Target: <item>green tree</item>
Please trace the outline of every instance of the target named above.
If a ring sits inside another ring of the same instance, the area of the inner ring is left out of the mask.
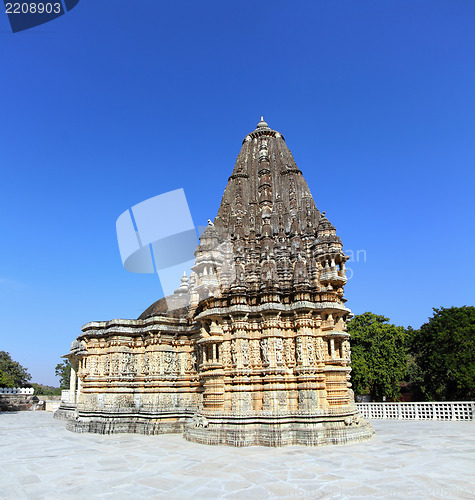
[[[25,368],[11,358],[10,354],[4,351],[0,351],[0,386],[7,387],[20,387],[25,385],[31,378],[31,376]]]
[[[71,368],[69,360],[65,359],[63,362],[58,364],[55,368],[55,376],[60,377],[60,389],[69,389],[70,383],[70,376]]]
[[[400,395],[399,383],[403,380],[407,370],[406,343],[406,333],[405,328],[388,323],[390,319],[367,312],[353,318],[348,324],[348,332],[351,336],[352,366],[351,380],[355,394],[366,394],[369,390],[372,400],[381,401],[385,397],[396,401]]]
[[[475,400],[475,307],[471,306],[462,306],[464,307],[434,308],[434,316],[426,323],[422,325],[419,331],[415,331],[410,342],[410,350],[421,373],[421,389],[425,397],[430,400]]]
[[[0,387],[14,387],[15,385],[12,376],[7,374],[0,370]]]
[[[61,395],[61,390],[62,389],[51,386],[41,384],[33,383],[32,383],[28,385],[31,385],[34,389],[34,391],[35,395],[40,396],[38,395],[47,396],[54,396]]]

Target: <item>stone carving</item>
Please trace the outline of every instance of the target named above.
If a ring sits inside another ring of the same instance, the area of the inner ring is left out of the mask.
[[[166,374],[176,374],[177,370],[177,353],[168,351],[166,352],[165,353],[165,370],[164,370]]]
[[[196,361],[196,356],[195,352],[191,352],[186,354],[186,366],[185,371],[188,373],[192,372],[197,371]]]
[[[104,355],[99,355],[97,358],[97,372],[98,376],[102,377],[106,375],[105,370],[105,365],[106,361],[105,360],[106,356]]]
[[[239,353],[238,345],[237,344],[237,340],[233,341],[231,345],[231,349],[232,361],[235,366],[238,366],[239,361],[238,357]]]
[[[150,356],[148,352],[146,352],[143,357],[143,372],[146,376],[147,375],[150,373]]]
[[[207,419],[204,416],[200,415],[196,415],[193,417],[192,424],[195,427],[207,428],[209,424]]]
[[[130,353],[122,353],[120,357],[120,374],[124,376],[127,376],[133,374],[133,355]]]
[[[277,395],[277,399],[280,406],[286,406],[287,402],[287,393],[284,391],[278,391]]]
[[[297,337],[296,340],[296,348],[297,362],[298,364],[302,364],[304,363],[303,346],[303,341],[302,337]]]
[[[226,367],[227,367],[231,366],[232,362],[230,348],[230,344],[227,340],[221,344],[221,354],[222,364]]]
[[[114,354],[112,358],[112,364],[111,371],[113,375],[118,375],[119,373],[120,363],[119,354]]]
[[[242,408],[244,412],[248,412],[252,410],[252,397],[251,393],[247,392],[243,394],[243,408]]]
[[[250,343],[250,347],[251,355],[250,359],[251,361],[251,365],[256,366],[260,365],[261,361],[259,341],[257,340],[251,340]]]
[[[249,348],[247,340],[243,339],[241,339],[241,347],[242,361],[244,366],[250,365],[249,364]]]
[[[160,373],[160,361],[161,353],[159,352],[151,351],[148,356],[149,366],[149,373],[155,375]]]
[[[343,358],[349,361],[351,360],[351,350],[349,341],[345,340],[342,344]]]
[[[306,346],[307,344],[308,363],[311,365],[315,364],[316,357],[315,356],[315,350],[314,341],[312,337],[308,337],[310,338],[307,338]]]
[[[285,364],[290,367],[294,366],[295,364],[295,352],[293,339],[289,338],[288,337],[285,341],[284,356],[285,354]]]
[[[264,364],[269,364],[269,342],[267,338],[266,339],[262,339],[260,342],[262,355],[262,359]]]
[[[159,404],[162,407],[168,408],[174,406],[174,394],[166,393],[160,395]]]
[[[88,370],[90,375],[98,375],[98,364],[97,357],[95,356],[91,356],[89,362]]]
[[[185,353],[181,352],[177,352],[176,355],[176,370],[177,374],[182,374],[185,367],[184,362],[184,357]]]
[[[264,410],[269,410],[272,406],[272,399],[271,394],[267,391],[266,390],[263,394],[262,401],[262,405]]]
[[[316,359],[319,361],[324,361],[325,357],[325,348],[324,343],[321,337],[317,337],[315,342],[316,344]]]
[[[284,347],[282,338],[276,338],[275,341],[275,349],[276,361],[277,365],[280,365],[284,363],[283,357]]]
[[[354,395],[354,391],[352,389],[348,389],[349,394],[350,402],[354,403],[355,401]]]
[[[134,405],[133,400],[133,395],[131,394],[119,394],[116,398],[115,402],[119,408],[129,408],[133,406]]]

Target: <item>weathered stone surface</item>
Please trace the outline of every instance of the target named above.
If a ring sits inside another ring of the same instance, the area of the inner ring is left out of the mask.
[[[0,412],[9,411],[29,411],[42,410],[45,408],[44,401],[41,401],[35,396],[23,394],[0,394]]]
[[[148,434],[182,431],[187,439],[204,443],[240,446],[259,444],[274,446],[293,444],[319,445],[364,440],[373,434],[371,426],[360,419],[354,403],[350,380],[350,341],[345,327],[351,313],[345,305],[343,289],[346,282],[345,255],[334,227],[316,207],[307,185],[280,133],[271,130],[262,119],[256,129],[245,138],[216,217],[201,236],[191,277],[182,279],[182,284],[172,297],[161,299],[147,309],[138,319],[88,323],[74,343],[69,358],[78,370],[79,392],[73,386],[70,394],[78,394],[77,407],[69,424],[71,430],[107,433],[116,432],[138,432]],[[64,407],[60,415],[68,415]]]

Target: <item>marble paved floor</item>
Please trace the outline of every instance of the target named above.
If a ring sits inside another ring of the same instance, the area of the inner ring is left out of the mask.
[[[78,499],[104,498],[125,499],[149,498],[184,499],[247,499],[276,498],[296,499],[361,498],[475,498],[475,422],[389,421],[372,421],[377,434],[371,441],[352,445],[311,448],[294,446],[281,448],[250,447],[246,448],[212,447],[188,442],[179,435],[148,436],[123,434],[106,436],[90,434],[77,434],[66,431],[64,422],[53,419],[52,414],[44,412],[21,412],[17,413],[0,413],[0,498],[17,499],[25,498]]]

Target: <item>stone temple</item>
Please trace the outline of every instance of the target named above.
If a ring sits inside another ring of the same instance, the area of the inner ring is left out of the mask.
[[[294,444],[309,445],[338,444],[365,440],[373,435],[372,426],[357,413],[350,381],[350,340],[345,326],[352,314],[345,304],[344,293],[346,256],[334,227],[317,208],[305,180],[282,136],[262,119],[255,130],[246,136],[225,190],[217,216],[201,236],[190,278],[183,276],[181,285],[173,295],[158,300],[135,320],[118,320],[86,323],[67,356],[72,364],[70,401],[62,405],[55,416],[68,419],[68,428],[75,431],[104,433],[135,432],[149,434],[182,433],[187,440],[209,444],[282,446]]]

